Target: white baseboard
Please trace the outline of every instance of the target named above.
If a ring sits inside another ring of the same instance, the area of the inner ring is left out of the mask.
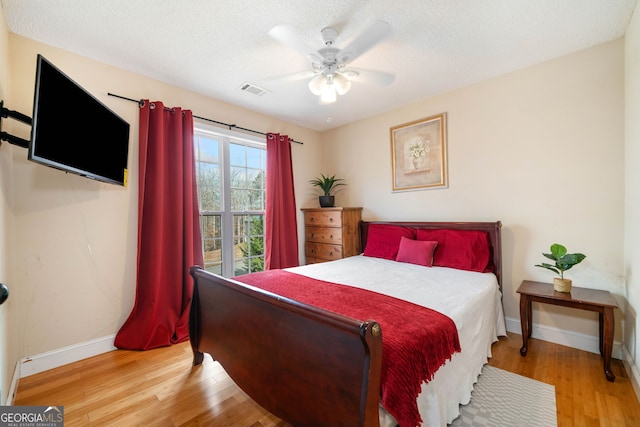
[[[24,358],[19,361],[19,378],[23,378],[38,373],[84,359],[111,351],[116,349],[114,344],[115,335],[108,336],[80,343],[32,356]]]
[[[18,381],[20,377],[20,362],[16,363],[12,379],[6,401],[3,405],[8,406],[12,406],[13,404],[18,385]]]
[[[533,324],[532,338],[540,339],[546,341],[598,354],[600,354],[599,347],[599,337],[560,329],[543,325]],[[507,331],[519,334],[522,334],[520,319],[505,317]],[[617,359],[624,360],[622,347],[622,343],[614,340],[612,352],[612,357]]]
[[[117,349],[113,344],[116,334],[103,337],[32,356],[23,358],[16,363],[7,399],[7,401],[3,404],[9,406],[13,404],[18,386],[19,379],[84,359],[111,351]]]
[[[631,381],[633,388],[638,399],[640,400],[640,373],[636,365],[634,364],[633,359],[626,346],[623,346],[623,353],[624,357],[622,360],[628,375]]]

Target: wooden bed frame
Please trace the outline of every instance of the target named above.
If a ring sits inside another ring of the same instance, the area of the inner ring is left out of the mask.
[[[209,273],[195,265],[189,270],[194,279],[194,292],[190,315],[190,339],[194,355],[193,366],[201,364],[206,352],[219,362],[236,384],[258,403],[273,414],[296,426],[308,426],[315,425],[379,427],[379,409],[382,356],[382,335],[380,325],[373,320],[356,320],[289,299],[239,282]],[[362,249],[366,247],[368,225],[374,223],[383,223],[418,228],[443,228],[463,230],[481,230],[489,233],[495,272],[501,287],[501,222],[361,222]]]

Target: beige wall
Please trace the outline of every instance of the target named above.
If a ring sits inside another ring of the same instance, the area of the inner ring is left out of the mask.
[[[626,307],[625,330],[625,343],[635,367],[639,366],[640,344],[637,333],[640,329],[640,320],[637,313],[640,308],[640,242],[640,167],[640,103],[640,6],[637,6],[626,34],[625,59],[625,142],[625,257],[624,272],[626,276],[626,289],[628,296],[628,303]]]
[[[10,274],[11,246],[12,214],[11,209],[12,187],[12,173],[11,154],[12,148],[10,144],[3,142],[0,148],[0,282],[10,287],[10,292],[13,288]],[[4,404],[7,399],[13,368],[18,357],[18,351],[13,341],[15,337],[10,333],[12,302],[11,298],[0,307],[0,404]],[[8,34],[1,2],[0,5],[0,100],[4,100],[4,107],[12,109],[9,97],[9,72],[8,61],[9,55]],[[10,121],[2,119],[2,131],[10,132]]]
[[[506,316],[519,320],[517,288],[523,279],[551,281],[553,273],[533,266],[545,260],[541,255],[553,243],[565,244],[569,250],[587,254],[587,260],[567,273],[576,285],[611,290],[622,305],[625,298],[623,259],[624,169],[624,41],[618,40],[609,43],[432,98],[328,132],[323,135],[327,159],[337,174],[346,177],[349,187],[341,203],[364,206],[364,219],[407,220],[470,220],[503,222],[504,302]],[[449,188],[395,193],[391,191],[390,127],[442,112],[448,114],[448,148]],[[592,336],[597,335],[597,314],[543,306],[534,308],[534,323]],[[617,315],[616,339],[621,338],[621,310]]]
[[[621,306],[616,315],[617,337],[620,341],[623,322],[627,328],[624,340],[635,358],[640,347],[635,337],[636,312],[640,304],[640,285],[632,267],[640,263],[637,216],[640,173],[632,170],[640,160],[638,145],[640,126],[631,123],[640,112],[640,84],[638,60],[640,23],[635,15],[627,42],[620,40],[432,98],[322,134],[282,122],[7,33],[5,23],[0,21],[0,95],[5,100],[11,75],[11,108],[27,113],[31,112],[36,53],[41,53],[131,123],[130,183],[127,189],[95,182],[26,161],[26,150],[3,143],[0,149],[0,250],[0,281],[11,282],[12,298],[0,310],[0,384],[5,402],[9,379],[17,359],[115,333],[128,315],[134,300],[137,178],[137,107],[133,103],[106,96],[107,91],[133,98],[148,98],[191,109],[198,115],[261,130],[285,133],[306,144],[293,146],[298,206],[317,206],[315,194],[306,182],[321,172],[343,176],[349,185],[336,197],[339,205],[364,206],[364,219],[415,220],[499,220],[503,221],[504,304],[507,317],[518,319],[516,288],[523,278],[551,281],[552,273],[533,267],[552,243],[559,242],[589,257],[568,274],[576,284],[612,290]],[[448,113],[449,189],[392,193],[389,127],[442,112]],[[596,320],[591,314],[541,306],[535,310],[533,321],[545,327],[566,330],[575,335],[595,336]],[[625,110],[624,66],[627,71],[626,114]],[[17,135],[28,138],[28,130],[18,127]],[[299,237],[303,235],[299,216]]]
[[[301,182],[312,178],[316,160],[321,158],[318,133],[245,110],[175,87],[112,67],[11,34],[10,69],[15,110],[31,112],[35,74],[36,54],[40,53],[120,115],[131,124],[131,144],[129,160],[129,186],[125,188],[96,182],[27,161],[27,149],[16,149],[13,158],[14,165],[16,252],[14,304],[17,308],[17,330],[11,332],[22,337],[20,356],[33,355],[114,334],[129,314],[134,302],[137,222],[137,121],[138,108],[135,103],[107,96],[109,92],[136,99],[143,98],[163,101],[165,105],[189,108],[197,115],[258,130],[285,133],[306,144],[293,146],[296,179]],[[302,185],[296,198],[302,203],[307,196]],[[73,111],[68,111],[69,131],[73,132]],[[87,134],[87,143],[91,143],[91,136]]]

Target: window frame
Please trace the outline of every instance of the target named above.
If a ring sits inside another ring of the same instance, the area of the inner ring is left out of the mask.
[[[265,210],[250,210],[236,211],[232,210],[231,189],[231,171],[230,144],[234,143],[263,150],[265,158],[264,171],[266,176],[266,140],[251,136],[232,130],[227,130],[194,120],[194,144],[196,136],[210,137],[219,141],[219,145],[221,187],[221,210],[202,210],[199,201],[199,221],[202,228],[201,217],[220,215],[221,221],[221,275],[225,277],[231,277],[235,275],[234,239],[235,239],[234,216],[241,216],[262,215],[264,224]],[[205,247],[203,239],[202,245],[203,255]],[[252,258],[248,257],[249,263]],[[264,259],[264,252],[261,257]],[[197,152],[195,158],[197,162]],[[264,240],[264,227],[263,235]]]

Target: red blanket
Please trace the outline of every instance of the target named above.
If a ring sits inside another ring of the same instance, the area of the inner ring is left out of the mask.
[[[363,289],[331,283],[280,270],[270,270],[236,277],[238,281],[317,307],[359,320],[375,320],[380,324],[383,332],[383,343],[381,404],[395,417],[401,427],[412,427],[420,425],[422,421],[418,411],[416,399],[420,392],[422,382],[430,381],[438,369],[456,352],[461,350],[456,326],[450,318],[436,311],[399,299]]]

